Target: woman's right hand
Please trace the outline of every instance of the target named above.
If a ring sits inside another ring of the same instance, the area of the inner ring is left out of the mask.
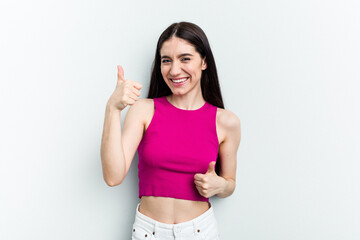
[[[142,88],[142,84],[129,79],[125,80],[124,76],[124,72],[123,68],[119,65],[117,66],[118,70],[118,78],[116,88],[110,98],[108,102],[108,105],[112,108],[120,111],[124,109],[127,105],[132,105],[137,101],[139,96],[140,96],[140,89]]]

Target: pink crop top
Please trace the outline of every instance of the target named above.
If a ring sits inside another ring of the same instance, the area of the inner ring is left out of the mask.
[[[194,182],[194,175],[197,173],[206,173],[210,162],[217,160],[219,144],[216,129],[216,117],[217,107],[207,102],[200,108],[195,110],[184,110],[176,107],[169,102],[165,96],[164,97],[154,98],[154,104],[155,110],[154,115],[138,147],[138,153],[139,161],[138,166],[139,188],[139,199],[142,196],[157,196],[198,201],[209,201],[209,199],[204,197],[199,194]]]

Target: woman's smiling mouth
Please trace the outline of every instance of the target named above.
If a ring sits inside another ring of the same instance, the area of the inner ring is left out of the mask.
[[[189,78],[190,77],[185,77],[183,78],[170,78],[170,80],[173,84],[175,86],[179,86],[185,84]]]

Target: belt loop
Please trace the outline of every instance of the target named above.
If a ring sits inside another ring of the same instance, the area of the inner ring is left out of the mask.
[[[158,222],[156,221],[154,225],[154,228],[152,234],[154,238],[155,236],[155,239],[158,235]]]

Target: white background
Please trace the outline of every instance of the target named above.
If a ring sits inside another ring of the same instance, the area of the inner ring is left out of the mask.
[[[116,64],[124,65],[125,77],[143,83],[142,98],[147,96],[149,78],[157,40],[163,30],[173,22],[190,21],[199,25],[207,34],[217,63],[225,107],[240,116],[242,130],[242,138],[238,154],[237,185],[234,194],[225,199],[211,198],[218,221],[222,239],[267,240],[351,240],[360,239],[360,174],[359,126],[360,118],[359,97],[360,63],[360,2],[356,0],[316,0],[174,1],[38,1],[0,1],[0,110],[0,239],[8,240],[19,239],[72,239],[99,239],[106,240],[129,239],[138,200],[137,155],[123,184],[113,188],[107,186],[102,178],[100,147],[106,102],[115,88],[117,79]]]

